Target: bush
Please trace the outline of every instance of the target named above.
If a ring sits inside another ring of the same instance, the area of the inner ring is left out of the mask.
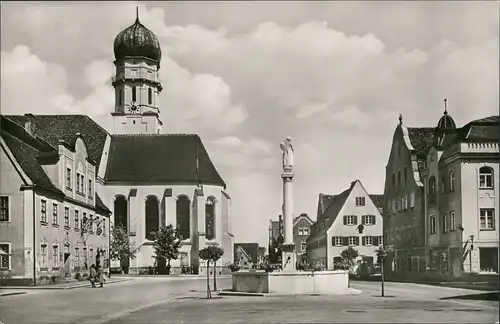
[[[240,266],[236,263],[232,263],[228,265],[228,266],[231,271],[232,272],[236,272],[240,270]]]
[[[79,282],[82,278],[82,275],[80,273],[76,273],[74,277],[74,279],[78,280]]]

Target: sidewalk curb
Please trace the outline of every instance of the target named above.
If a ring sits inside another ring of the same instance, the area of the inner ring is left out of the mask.
[[[14,292],[4,293],[0,293],[0,297],[12,296],[16,295],[20,295],[27,294],[27,292],[26,291],[22,291],[20,292]]]
[[[90,283],[86,282],[81,284],[70,286],[63,286],[55,287],[50,285],[38,286],[4,286],[0,287],[0,291],[2,289],[6,289],[39,290],[64,290],[80,288],[86,287],[90,287],[93,285]],[[132,278],[121,278],[123,279],[118,279],[110,281],[105,283],[105,285],[110,284],[132,280]]]

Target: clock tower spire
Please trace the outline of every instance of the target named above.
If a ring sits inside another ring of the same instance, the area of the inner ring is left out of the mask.
[[[162,90],[159,74],[161,55],[160,45],[155,34],[140,23],[138,9],[135,23],[118,34],[114,42],[114,51],[116,72],[112,79],[112,84],[115,90],[115,110],[112,114],[113,118],[113,133],[118,134],[159,134],[162,123],[160,119],[159,100],[159,95]]]

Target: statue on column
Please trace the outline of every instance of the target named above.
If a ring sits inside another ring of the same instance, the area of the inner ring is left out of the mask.
[[[294,163],[294,152],[290,137],[287,137],[286,140],[281,143],[280,146],[283,153],[282,155],[283,171],[290,171],[293,169]]]

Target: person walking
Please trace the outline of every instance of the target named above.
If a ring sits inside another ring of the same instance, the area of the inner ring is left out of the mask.
[[[90,268],[90,270],[89,279],[92,285],[92,288],[95,288],[95,285],[97,277],[97,273],[96,268],[94,264],[92,264]]]
[[[103,285],[105,280],[104,275],[104,270],[100,265],[97,270],[98,279],[99,279],[100,288],[103,288]]]

